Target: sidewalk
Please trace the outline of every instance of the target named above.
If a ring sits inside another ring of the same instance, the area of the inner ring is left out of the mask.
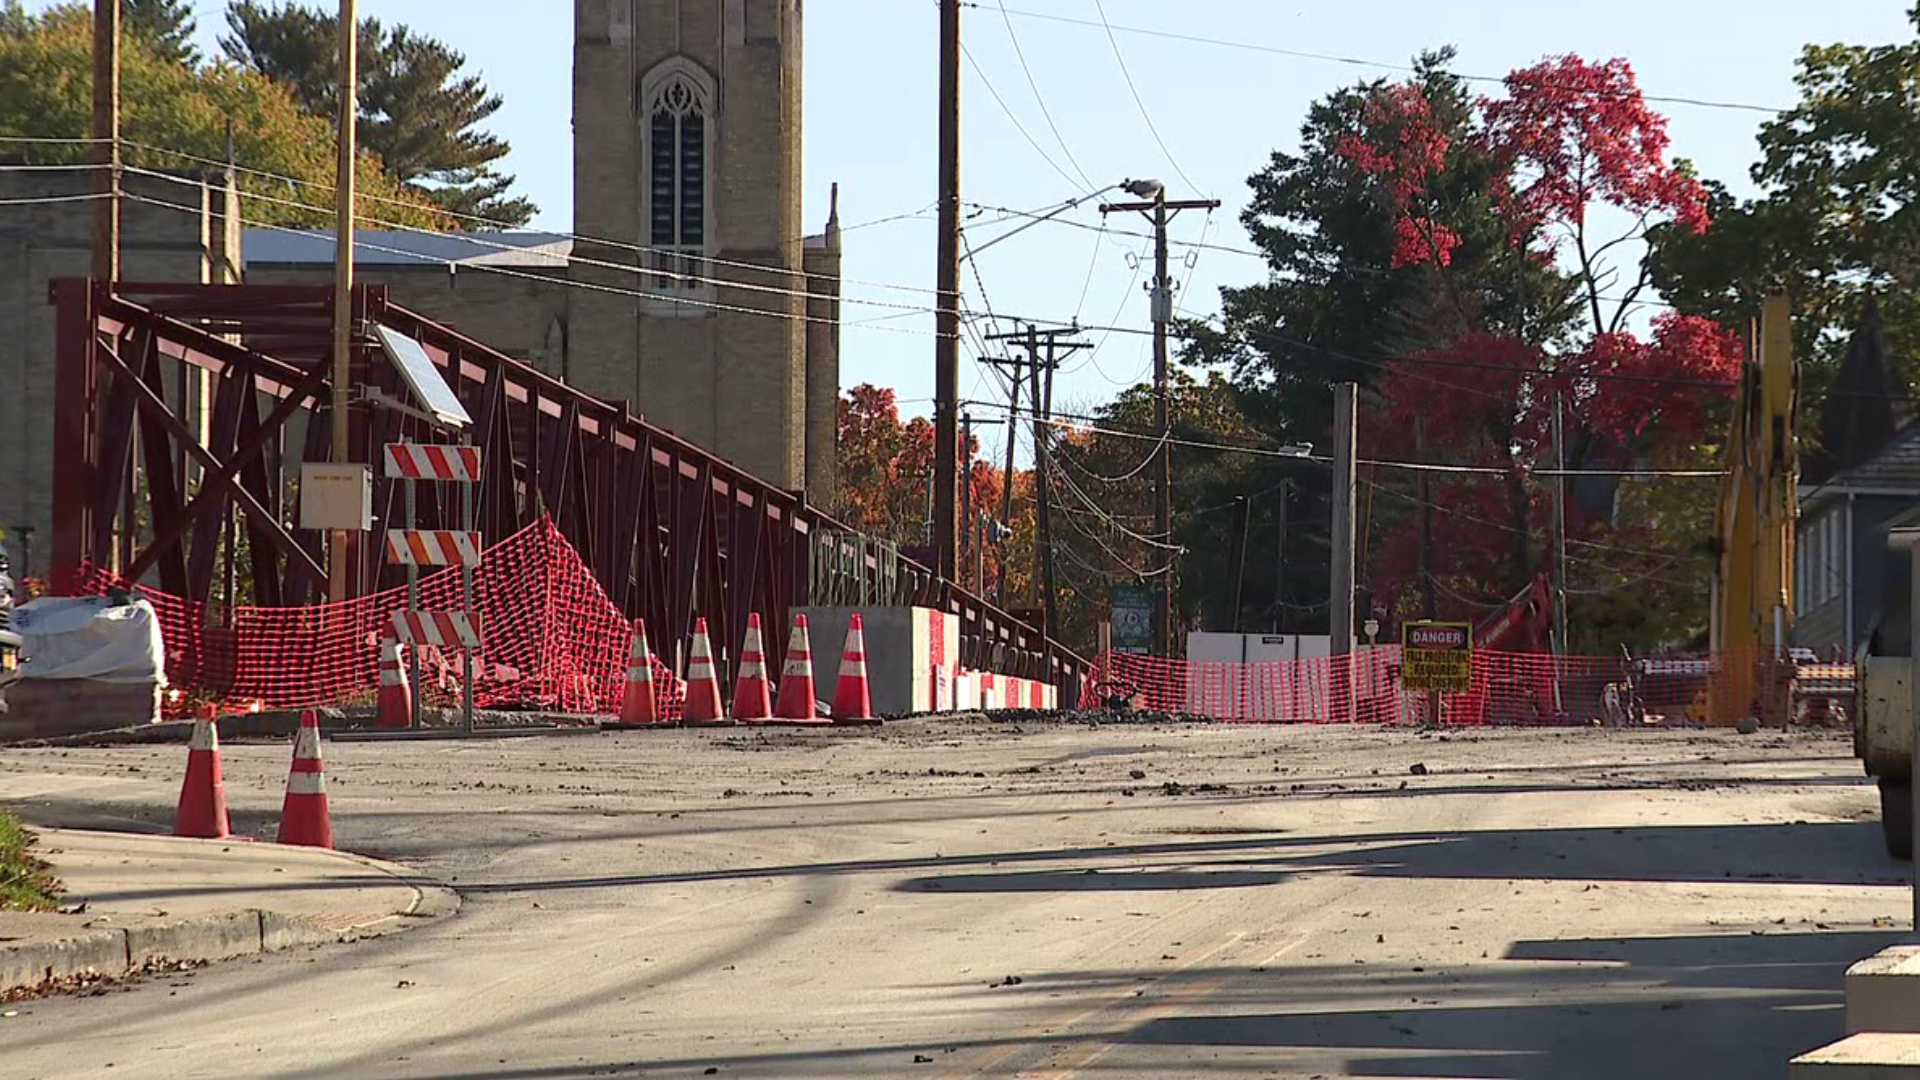
[[[118,976],[157,960],[210,961],[382,934],[455,911],[459,901],[452,891],[391,864],[343,853],[235,839],[212,841],[134,834],[33,828],[40,841],[35,850],[66,888],[65,905],[86,907],[76,915],[0,912],[0,994],[88,973]]]

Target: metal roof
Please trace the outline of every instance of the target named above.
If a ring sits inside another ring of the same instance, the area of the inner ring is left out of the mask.
[[[366,266],[509,266],[533,268],[565,268],[573,241],[543,232],[509,232],[425,234],[411,231],[357,230],[355,264]],[[243,231],[242,251],[245,265],[332,265],[334,258],[334,233],[330,230],[292,231],[275,228],[248,228]]]

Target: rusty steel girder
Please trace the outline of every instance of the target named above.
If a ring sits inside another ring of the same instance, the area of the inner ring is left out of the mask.
[[[323,536],[298,527],[294,496],[284,481],[306,463],[329,462],[331,289],[321,286],[134,284],[62,279],[50,287],[58,323],[52,560],[57,573],[109,566],[185,600],[278,607],[318,603],[326,580]],[[605,402],[389,301],[384,286],[360,286],[353,294],[355,326],[383,325],[420,342],[472,417],[484,467],[476,504],[478,525],[490,545],[549,515],[620,612],[645,619],[655,654],[670,658],[698,617],[707,617],[717,646],[739,656],[749,612],[759,612],[777,628],[810,599],[810,560],[816,543],[846,544],[885,602],[930,607],[960,616],[963,666],[1047,681],[1075,701],[1087,664],[1072,652],[908,558],[882,569],[854,531],[804,501],[643,420],[628,402]],[[403,571],[380,560],[389,523],[398,524],[402,487],[374,470],[375,527],[352,544],[350,578],[358,594],[400,584]],[[397,411],[356,407],[350,419],[352,461],[375,463],[385,442],[435,440],[426,424]],[[404,383],[369,333],[356,333],[351,367],[356,384],[404,400]],[[419,528],[459,528],[460,496],[452,486],[420,484],[415,505]],[[204,372],[204,440],[185,414],[190,371]],[[786,634],[773,631],[764,642],[777,671]]]

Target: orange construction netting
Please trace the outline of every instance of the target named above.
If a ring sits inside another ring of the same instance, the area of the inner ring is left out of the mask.
[[[1195,662],[1121,653],[1100,657],[1082,694],[1081,707],[1095,707],[1113,697],[1126,697],[1132,708],[1228,721],[1276,723],[1384,723],[1518,726],[1563,724],[1617,726],[1653,723],[1706,721],[1710,695],[1737,687],[1743,692],[1775,675],[1792,678],[1794,722],[1843,722],[1856,688],[1852,666],[1836,664],[1780,668],[1768,662],[1703,656],[1656,658],[1555,656],[1475,651],[1469,691],[1441,694],[1436,716],[1428,694],[1403,687],[1399,646],[1379,646],[1342,658],[1324,657],[1262,663]],[[1342,701],[1347,686],[1352,687],[1351,708]]]
[[[407,604],[404,586],[339,604],[304,607],[232,607],[189,601],[122,580],[97,568],[81,575],[81,592],[99,594],[118,587],[145,599],[157,610],[166,654],[168,715],[369,704],[376,700],[380,643],[392,636],[391,613]],[[475,652],[475,700],[478,707],[527,709],[582,714],[605,714],[619,710],[631,644],[631,622],[614,606],[577,553],[550,520],[543,519],[486,550],[474,577],[474,606],[482,623],[484,646]],[[459,650],[421,646],[421,693],[427,703],[450,706],[460,701],[462,664]],[[457,610],[462,608],[460,571],[448,568],[420,578],[420,610]],[[679,717],[685,686],[655,657],[653,664],[655,695],[664,717]]]

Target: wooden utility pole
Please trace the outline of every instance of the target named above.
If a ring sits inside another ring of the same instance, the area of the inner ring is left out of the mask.
[[[1011,357],[989,362],[1010,364],[1012,368],[1007,440],[1006,444],[1000,524],[1007,529],[1011,529],[1015,457],[1018,428],[1018,418],[1021,383],[1021,364],[1018,358]],[[1007,558],[1003,543],[1001,556],[997,561],[995,592],[995,604],[1003,610],[1007,609]]]
[[[1331,548],[1332,552],[1330,611],[1330,654],[1336,658],[1350,656],[1354,650],[1353,600],[1356,565],[1355,522],[1356,514],[1357,384],[1343,383],[1335,387]],[[1353,716],[1353,685],[1350,677],[1342,681],[1336,667],[1331,719],[1344,720]]]
[[[354,220],[357,100],[357,17],[355,0],[340,0],[337,32],[339,99],[336,190],[336,242],[330,409],[333,463],[342,466],[351,460],[350,421],[353,263],[355,234]],[[336,529],[330,534],[329,568],[329,600],[338,604],[349,599],[349,531]]]
[[[1011,341],[1026,351],[1029,391],[1033,401],[1033,435],[1035,443],[1035,461],[1038,535],[1035,544],[1036,570],[1048,635],[1055,633],[1057,625],[1057,595],[1052,525],[1050,428],[1053,375],[1063,357],[1092,346],[1088,342],[1060,340],[1080,333],[1073,327],[1045,330],[1029,325],[1022,332],[989,336],[988,340]]]
[[[1225,626],[1231,633],[1240,634],[1243,628],[1243,603],[1247,546],[1251,501],[1246,495],[1238,495],[1233,500],[1233,520],[1230,537],[1230,554],[1231,584],[1229,605]]]
[[[955,580],[965,586],[964,576],[967,568],[966,547],[972,534],[971,521],[972,502],[971,497],[972,419],[969,412],[962,412],[960,418],[958,482],[958,518],[960,529],[956,558],[958,569]]]
[[[985,507],[975,508],[972,502],[973,429],[977,426],[997,426],[1004,423],[1011,427],[1011,420],[975,419],[968,412],[961,415],[961,445],[962,461],[960,473],[961,532],[960,569],[960,582],[964,587],[977,588],[983,595],[986,588],[983,567],[985,537],[976,515],[984,517],[987,512]],[[972,547],[970,559],[967,545]]]
[[[958,403],[959,387],[960,141],[960,0],[941,0],[939,83],[939,157],[937,185],[939,207],[935,387],[935,422],[934,539],[938,574],[950,581],[957,575],[958,533],[956,465],[959,459]]]
[[[1162,439],[1155,468],[1155,531],[1160,542],[1171,544],[1171,442],[1168,373],[1168,328],[1173,316],[1173,287],[1169,270],[1168,224],[1182,209],[1217,209],[1219,200],[1168,201],[1164,185],[1157,181],[1130,181],[1124,186],[1142,202],[1102,204],[1101,212],[1137,211],[1146,215],[1154,223],[1155,249],[1155,276],[1152,288],[1151,312],[1154,329],[1154,401],[1155,425]],[[1157,655],[1171,655],[1174,573],[1163,573],[1155,590],[1154,648]]]
[[[1279,486],[1277,509],[1277,545],[1275,569],[1275,595],[1272,625],[1272,632],[1278,636],[1282,631],[1285,602],[1284,588],[1286,583],[1285,562],[1288,541],[1288,523],[1291,480],[1282,480]]]
[[[95,161],[103,167],[95,171],[96,200],[93,241],[92,277],[99,282],[113,282],[120,278],[119,259],[121,220],[122,160],[120,142],[120,52],[121,0],[95,0],[93,38],[92,133],[95,143]]]
[[[1553,401],[1552,433],[1557,475],[1554,479],[1553,496],[1553,651],[1563,658],[1571,653],[1567,612],[1567,581],[1566,498],[1567,479],[1565,475],[1566,464],[1563,431],[1562,396],[1556,391]]]

